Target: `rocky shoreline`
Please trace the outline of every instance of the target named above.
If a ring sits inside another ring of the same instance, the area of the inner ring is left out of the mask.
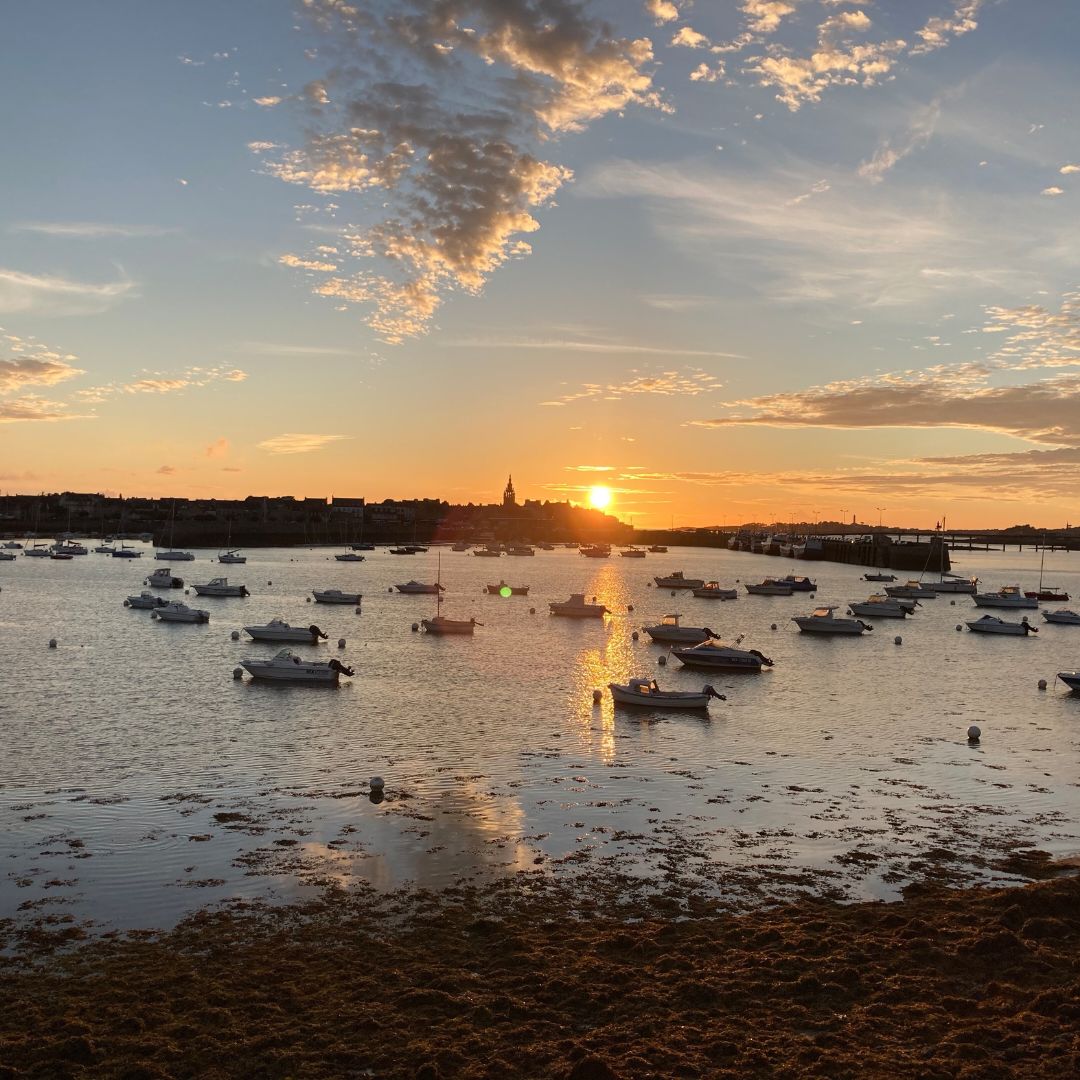
[[[1072,1077],[1080,1074],[1080,877],[1068,876],[1012,888],[911,887],[897,903],[840,904],[818,898],[735,914],[716,901],[678,890],[650,896],[622,879],[588,875],[572,883],[525,873],[483,886],[424,891],[330,890],[317,902],[291,906],[243,905],[200,912],[169,932],[90,935],[63,920],[0,924],[0,1077],[122,1077],[133,1080],[191,1077],[567,1078],[573,1080],[663,1077]]]

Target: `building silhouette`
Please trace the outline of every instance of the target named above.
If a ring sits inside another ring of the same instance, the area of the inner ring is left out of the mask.
[[[516,506],[516,496],[512,480],[512,475],[508,475],[508,482],[504,490],[502,504],[504,508],[508,508]]]

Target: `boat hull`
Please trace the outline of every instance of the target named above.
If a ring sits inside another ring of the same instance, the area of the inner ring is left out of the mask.
[[[1045,611],[1042,613],[1045,621],[1049,623],[1061,625],[1080,625],[1080,615],[1073,612],[1051,612]]]
[[[245,597],[250,595],[244,586],[237,586],[217,587],[194,585],[192,587],[196,595],[202,596],[223,598],[228,597]]]
[[[553,603],[549,605],[550,613],[557,616],[583,619],[588,618],[602,619],[607,610],[604,606],[596,605],[579,606]]]
[[[783,596],[785,597],[794,595],[794,589],[789,586],[785,587],[774,586],[752,585],[745,585],[748,595],[777,596]]]
[[[754,655],[741,655],[737,653],[724,654],[700,652],[690,649],[673,649],[672,653],[685,666],[702,670],[733,671],[748,671],[757,673],[762,670],[763,660]]]
[[[707,709],[711,695],[706,693],[659,691],[645,693],[635,690],[628,686],[611,683],[608,687],[616,704],[649,707],[647,708]]]
[[[911,612],[898,604],[894,606],[883,604],[868,604],[863,603],[849,605],[849,609],[852,614],[861,617],[899,618],[904,620]]]
[[[244,627],[245,632],[255,641],[264,642],[290,644],[318,644],[320,640],[318,636],[306,629],[292,627],[287,630],[271,629],[260,627]]]
[[[438,616],[432,619],[421,619],[421,625],[426,633],[437,635],[473,635],[475,624],[474,620],[454,620]]]
[[[1003,598],[985,594],[977,594],[972,597],[977,607],[1004,609],[1015,609],[1030,610],[1038,608],[1039,604],[1037,599],[1025,597],[1017,598],[1013,597]]]
[[[642,627],[654,643],[663,644],[696,644],[708,640],[715,635],[710,631],[704,628],[680,627],[656,627]]]
[[[339,681],[339,673],[331,669],[320,667],[312,667],[301,664],[293,666],[291,671],[283,665],[275,665],[270,662],[263,664],[253,661],[242,661],[240,665],[246,669],[253,678],[266,681],[287,682],[301,684],[337,685]]]
[[[1080,692],[1080,672],[1059,672],[1057,676],[1068,688],[1074,692]]]
[[[326,592],[317,591],[313,591],[313,597],[316,603],[358,605],[361,601],[361,594],[354,594],[340,593],[334,594]]]

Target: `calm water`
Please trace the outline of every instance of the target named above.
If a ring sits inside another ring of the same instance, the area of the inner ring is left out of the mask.
[[[497,561],[444,551],[445,614],[481,620],[474,638],[432,639],[409,628],[433,610],[433,598],[387,593],[395,581],[435,579],[436,556],[369,553],[364,564],[338,564],[324,550],[251,550],[247,566],[218,567],[207,553],[171,569],[191,583],[222,573],[250,587],[250,599],[186,598],[213,613],[209,625],[164,625],[121,605],[156,565],[149,548],[143,560],[123,561],[93,554],[67,562],[25,559],[0,564],[0,741],[0,916],[66,913],[120,926],[166,925],[198,905],[233,897],[293,898],[332,882],[438,886],[459,878],[524,870],[567,875],[617,868],[663,885],[675,880],[748,902],[810,888],[851,897],[891,895],[931,866],[956,880],[1010,878],[993,864],[1016,846],[1036,846],[1061,856],[1080,852],[1080,699],[1053,681],[1056,671],[1080,668],[1080,627],[1044,626],[1031,638],[995,638],[954,630],[974,609],[968,597],[930,600],[908,621],[883,620],[862,638],[817,639],[800,634],[789,618],[814,606],[807,596],[708,601],[652,588],[652,576],[676,570],[730,584],[788,571],[786,560],[722,551],[676,550],[642,560],[591,561],[565,550]],[[239,659],[276,652],[276,646],[230,641],[230,631],[275,617],[324,628],[331,643],[296,650],[343,657],[358,673],[338,688],[277,687],[232,680]],[[666,650],[630,634],[674,611],[772,656],[776,668],[759,676],[705,675],[657,663]],[[707,680],[727,695],[707,715],[613,708],[606,683],[652,674],[668,689],[698,689]],[[993,585],[1038,582],[1038,553],[959,553],[955,567]],[[858,567],[799,564],[819,580],[818,601],[844,605],[871,592]],[[603,623],[550,618],[546,603],[574,591],[596,596],[617,614]],[[1046,581],[1080,596],[1080,555],[1048,554]],[[305,603],[312,586],[363,591],[363,611]],[[482,585],[501,578],[533,587],[527,599],[481,596]],[[377,773],[387,778],[386,800],[370,802],[366,780]],[[982,745],[969,748],[964,732],[974,722],[984,729]]]

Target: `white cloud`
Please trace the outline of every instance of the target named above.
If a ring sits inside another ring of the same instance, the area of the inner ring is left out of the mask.
[[[287,455],[313,452],[321,450],[336,442],[348,439],[349,436],[333,434],[314,434],[287,433],[269,438],[257,444],[258,448],[275,455]]]
[[[269,95],[265,96],[256,97],[252,99],[255,104],[264,107],[273,107],[278,105],[282,102],[283,98],[279,96],[273,96]]]
[[[101,313],[136,292],[135,283],[127,279],[101,285],[75,281],[55,276],[35,275],[0,267],[0,313],[29,312],[57,315],[84,315]]]
[[[647,14],[651,15],[658,25],[675,20],[679,17],[679,8],[672,0],[645,0],[645,10]]]
[[[132,225],[85,222],[23,222],[12,226],[12,230],[18,232],[30,232],[49,236],[93,239],[104,238],[133,238],[156,237],[174,234],[179,231],[175,228],[147,225]]]
[[[1051,186],[1043,189],[1040,193],[1041,195],[1055,197],[1065,194],[1064,189],[1056,186]]]
[[[912,55],[919,55],[945,47],[955,37],[975,31],[978,24],[975,17],[985,0],[962,0],[955,4],[953,12],[947,16],[930,18],[924,26],[916,32],[921,41],[911,49]]]
[[[907,130],[898,140],[884,140],[870,159],[861,163],[858,169],[858,175],[875,183],[879,183],[894,166],[914,151],[926,145],[933,136],[941,113],[941,100],[937,99],[916,113]]]
[[[1066,164],[1059,169],[1060,174],[1064,175],[1068,175],[1076,173],[1080,173],[1080,165],[1074,164]]]

